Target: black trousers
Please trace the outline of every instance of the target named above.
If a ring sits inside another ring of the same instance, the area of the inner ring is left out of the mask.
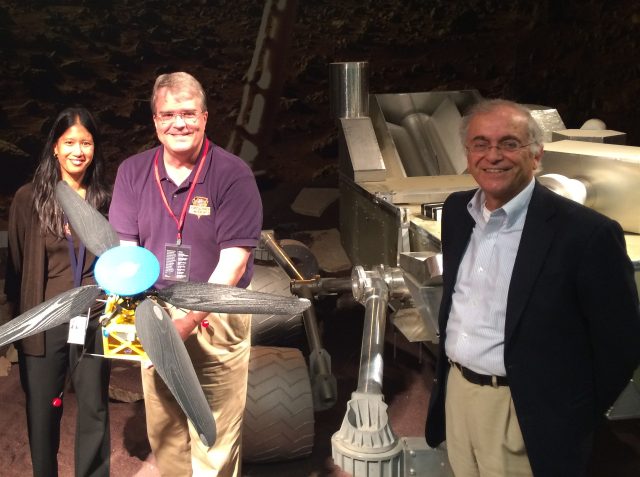
[[[58,477],[57,455],[60,441],[60,424],[64,404],[59,407],[52,406],[52,401],[63,390],[66,377],[80,357],[81,345],[68,345],[68,323],[45,331],[45,356],[26,356],[18,346],[21,383],[26,396],[26,408],[29,440],[34,477]],[[71,379],[77,402],[77,420],[75,440],[75,476],[80,477],[109,477],[110,439],[108,403],[108,394],[110,363],[108,359],[95,356],[84,355],[71,375]],[[90,322],[87,332],[87,351],[101,353],[100,327],[95,319]],[[73,397],[65,394],[63,401]]]

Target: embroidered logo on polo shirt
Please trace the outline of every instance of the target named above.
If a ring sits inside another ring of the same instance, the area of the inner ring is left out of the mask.
[[[211,213],[211,209],[209,206],[209,202],[208,198],[196,196],[192,199],[192,203],[189,207],[189,214],[195,215],[199,218],[202,216],[209,216]]]

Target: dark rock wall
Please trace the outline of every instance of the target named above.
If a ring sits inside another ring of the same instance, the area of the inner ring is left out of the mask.
[[[639,44],[640,38],[640,3],[635,1],[575,0],[450,1],[442,0],[299,0],[292,50],[273,143],[268,157],[254,166],[276,180],[307,183],[332,181],[335,177],[336,133],[329,112],[328,63],[335,61],[370,61],[370,92],[401,92],[476,88],[485,97],[503,97],[557,108],[568,127],[578,127],[591,116],[603,119],[609,128],[627,132],[630,145],[640,145],[640,121],[634,106],[640,83]],[[208,134],[221,145],[226,145],[240,105],[243,77],[250,63],[264,5],[254,0],[180,1],[94,0],[53,2],[49,1],[0,2],[0,91],[0,162],[7,172],[0,177],[0,192],[9,196],[27,177],[53,116],[65,106],[80,103],[94,111],[102,126],[111,176],[122,159],[155,142],[148,101],[154,78],[163,71],[186,70],[198,77],[208,90],[210,111]]]

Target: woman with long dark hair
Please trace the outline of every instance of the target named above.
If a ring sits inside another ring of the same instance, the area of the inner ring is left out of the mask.
[[[103,212],[107,210],[110,197],[109,189],[103,179],[104,166],[96,123],[86,108],[66,108],[56,118],[50,130],[32,181],[17,191],[11,204],[8,231],[8,265],[5,288],[8,300],[13,304],[17,315],[73,287],[94,283],[93,275],[94,255],[85,248],[69,225],[54,194],[56,184],[62,179],[90,204]],[[110,367],[108,360],[90,354],[103,351],[97,320],[89,320],[84,345],[68,344],[69,324],[64,324],[17,342],[21,383],[25,393],[29,440],[34,476],[52,477],[58,475],[57,455],[60,441],[60,424],[63,408],[62,396],[68,381],[72,382],[78,405],[75,445],[75,476],[109,476],[110,439],[108,409],[108,390]]]

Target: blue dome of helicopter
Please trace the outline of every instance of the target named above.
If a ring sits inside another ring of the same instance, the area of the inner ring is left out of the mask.
[[[139,294],[150,288],[158,279],[160,271],[160,265],[154,254],[145,248],[137,246],[117,246],[106,251],[97,260],[94,271],[95,278],[98,285],[108,293],[123,296],[130,296]]]

